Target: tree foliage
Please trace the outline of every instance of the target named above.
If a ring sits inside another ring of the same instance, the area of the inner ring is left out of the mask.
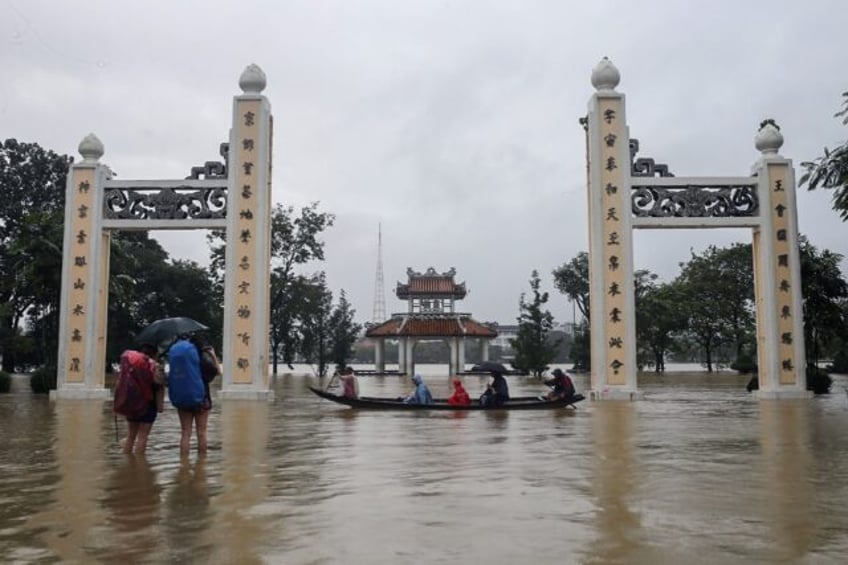
[[[56,267],[61,274],[62,231],[67,171],[73,159],[44,149],[37,144],[20,142],[14,139],[6,139],[0,146],[0,350],[3,356],[2,369],[12,373],[16,368],[16,359],[34,351],[44,353],[45,342],[56,340],[58,324],[56,318],[59,285],[55,285]],[[39,325],[39,345],[22,335],[20,329],[28,315],[30,326]],[[42,318],[47,316],[51,318],[40,323]]]
[[[590,302],[589,254],[584,251],[579,253],[567,263],[557,268],[553,272],[554,287],[569,298],[576,305],[582,316],[582,322],[574,329],[575,335],[569,354],[575,370],[587,371],[591,370]]]
[[[675,282],[682,293],[682,300],[679,305],[686,316],[689,335],[702,352],[707,371],[711,372],[721,346],[732,346],[737,356],[742,352],[746,344],[753,343],[754,318],[753,313],[753,263],[750,244],[735,244],[728,248],[709,247],[699,256],[693,252],[690,261],[681,265],[682,270]]]
[[[512,366],[519,370],[532,372],[537,378],[544,372],[555,357],[559,343],[550,340],[550,334],[553,329],[554,321],[553,315],[543,307],[548,301],[549,297],[548,293],[540,291],[540,279],[537,271],[533,270],[531,275],[530,284],[533,300],[527,301],[523,292],[520,298],[517,337],[509,341],[516,354]]]
[[[802,187],[805,183],[810,191],[820,186],[824,188],[834,190],[832,208],[839,213],[843,221],[848,220],[848,139],[831,151],[826,146],[823,151],[823,155],[810,162],[802,162],[801,167],[806,169],[799,182]],[[843,92],[843,108],[833,116],[842,118],[843,125],[848,124],[848,92]]]
[[[819,251],[802,236],[800,244],[800,251],[806,363],[808,367],[818,367],[819,361],[826,352],[836,353],[832,345],[842,345],[848,326],[848,307],[848,284],[842,274],[839,267],[843,257],[828,250]]]
[[[589,255],[584,250],[567,263],[559,267],[553,271],[554,283],[555,288],[565,295],[576,304],[584,320],[590,320],[590,294],[589,271]]]
[[[355,311],[347,300],[346,293],[342,290],[337,304],[333,310],[329,322],[331,334],[331,358],[337,367],[341,368],[347,365],[354,353],[354,345],[363,326],[354,322]]]
[[[308,276],[296,272],[297,268],[312,262],[324,260],[324,243],[320,237],[325,230],[333,225],[335,218],[333,214],[319,211],[319,202],[315,202],[301,208],[297,214],[294,207],[277,204],[272,212],[271,222],[270,333],[273,374],[277,374],[280,360],[291,365],[301,344],[301,336],[294,330],[300,325],[298,317],[302,315],[304,306],[312,303],[305,297],[311,283]],[[216,292],[223,299],[223,282],[225,262],[225,235],[223,231],[213,231],[208,236],[211,246],[211,266]]]

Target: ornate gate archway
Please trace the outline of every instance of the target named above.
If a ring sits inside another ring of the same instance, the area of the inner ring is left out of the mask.
[[[229,144],[221,144],[225,163],[211,162],[192,168],[192,175],[183,180],[114,180],[110,167],[100,162],[105,147],[93,133],[84,138],[78,148],[84,160],[73,165],[67,180],[59,350],[56,398],[107,398],[110,393],[104,386],[109,270],[110,231],[115,230],[226,229],[225,287],[222,397],[255,399],[270,398],[268,371],[269,326],[271,171],[272,118],[269,101],[261,93],[267,82],[259,66],[249,65],[238,80],[243,93],[234,97]]]
[[[778,154],[784,139],[773,120],[764,121],[755,137],[755,146],[761,153],[749,177],[673,177],[665,166],[656,164],[652,159],[634,159],[639,141],[631,139],[625,117],[624,95],[615,90],[620,80],[619,72],[606,57],[593,69],[591,81],[596,90],[590,101],[585,127],[587,131],[590,268],[591,384],[593,399],[637,397],[632,230],[642,228],[702,228],[743,227],[752,229],[760,398],[794,398],[810,396],[806,388],[800,270],[794,172],[791,161]]]

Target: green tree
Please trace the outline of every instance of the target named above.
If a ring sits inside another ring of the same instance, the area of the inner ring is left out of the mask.
[[[831,344],[841,345],[847,323],[845,306],[848,301],[848,285],[840,270],[839,266],[843,258],[840,254],[825,250],[820,252],[803,236],[800,241],[800,252],[806,361],[807,367],[816,370],[823,353]]]
[[[575,334],[573,343],[570,352],[570,357],[576,370],[590,371],[591,367],[590,303],[589,256],[584,250],[567,263],[559,267],[553,271],[554,283],[555,288],[568,297],[578,308],[582,316],[582,320],[578,327],[574,328]]]
[[[331,355],[333,363],[340,368],[345,367],[354,354],[354,346],[362,326],[354,322],[355,311],[347,300],[345,291],[341,290],[339,300],[330,317],[329,322],[331,337]]]
[[[589,255],[584,250],[567,263],[559,267],[553,271],[554,283],[555,288],[565,295],[576,304],[584,320],[590,320],[590,293],[589,270]]]
[[[813,190],[820,186],[824,188],[834,190],[832,208],[839,213],[843,221],[848,220],[848,139],[831,151],[825,147],[823,155],[810,162],[802,162],[800,166],[806,170],[800,179],[799,185],[807,184],[809,190]],[[834,115],[834,117],[843,117],[842,124],[848,124],[848,92],[843,92],[843,108]]]
[[[675,349],[677,335],[686,328],[687,321],[680,307],[681,295],[675,283],[665,283],[657,284],[651,283],[636,293],[636,313],[637,357],[643,362],[654,367],[655,372],[664,372],[666,359],[671,351]]]
[[[297,297],[306,288],[307,280],[297,273],[295,269],[312,261],[324,261],[324,242],[319,238],[323,231],[333,225],[335,218],[334,214],[318,211],[319,202],[301,208],[298,216],[292,206],[287,207],[277,204],[272,212],[271,229],[270,338],[273,372],[277,376],[281,354],[283,361],[290,364],[298,347],[298,335],[292,331],[298,324],[297,316],[299,305],[304,303],[303,296]],[[225,234],[221,231],[212,231],[208,237],[211,248],[211,258],[210,269],[213,274],[215,292],[223,301],[223,282],[225,262]]]
[[[543,307],[549,300],[548,292],[540,292],[540,279],[537,271],[533,270],[531,275],[530,284],[533,297],[531,301],[526,301],[526,296],[523,292],[520,298],[517,337],[509,341],[515,353],[515,358],[512,364],[518,370],[531,372],[538,377],[544,372],[555,357],[559,343],[549,339],[554,323],[553,315]]]
[[[20,325],[33,307],[33,316],[55,313],[55,303],[52,311],[49,303],[54,298],[46,298],[46,302],[39,303],[36,294],[43,300],[50,290],[30,286],[44,282],[41,276],[30,269],[29,276],[22,276],[33,253],[41,259],[48,259],[49,244],[61,246],[61,238],[54,240],[49,232],[50,225],[61,225],[63,217],[67,171],[73,159],[44,149],[37,144],[20,142],[14,139],[7,139],[0,146],[0,350],[3,356],[2,369],[8,372],[14,371],[19,348],[23,346],[20,336]],[[26,241],[33,233],[41,239],[34,242]],[[34,249],[29,244],[41,246],[41,250]],[[44,339],[50,331],[45,329]]]
[[[327,287],[324,272],[313,277],[309,284],[304,290],[303,301],[300,305],[300,318],[299,329],[301,337],[300,351],[306,362],[316,366],[316,374],[321,377],[326,376],[332,349],[332,335],[330,321],[332,310],[332,293]]]
[[[213,289],[213,283],[208,271],[193,261],[183,260],[172,260],[160,244],[145,231],[114,232],[111,239],[109,318],[108,325],[107,362],[116,363],[122,350],[134,344],[134,336],[148,324],[157,319],[175,316],[187,316],[209,326],[209,340],[219,348],[221,343],[222,307]]]
[[[750,246],[746,244],[735,244],[727,249],[711,246],[700,255],[693,253],[689,262],[681,265],[682,269],[675,283],[682,294],[681,308],[687,317],[689,334],[702,350],[707,371],[711,372],[720,348],[725,345],[732,345],[737,357],[742,353],[746,344],[753,341],[754,322],[753,309],[753,269]]]

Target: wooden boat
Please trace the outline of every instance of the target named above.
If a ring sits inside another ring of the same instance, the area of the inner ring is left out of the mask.
[[[448,404],[446,399],[435,399],[432,405],[405,404],[402,399],[394,398],[362,397],[356,398],[351,398],[339,395],[314,387],[309,387],[311,391],[320,397],[339,404],[361,409],[402,410],[430,410],[453,411],[504,410],[536,410],[557,409],[569,407],[575,408],[575,404],[585,399],[584,395],[576,394],[569,399],[545,400],[538,397],[514,397],[502,406],[481,406],[478,400],[472,400],[472,404],[463,406]]]

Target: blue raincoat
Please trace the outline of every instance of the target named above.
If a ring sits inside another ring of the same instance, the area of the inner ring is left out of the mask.
[[[412,379],[416,386],[413,392],[403,400],[407,404],[432,404],[433,400],[432,396],[427,386],[423,383],[423,379],[419,374],[415,374]]]

